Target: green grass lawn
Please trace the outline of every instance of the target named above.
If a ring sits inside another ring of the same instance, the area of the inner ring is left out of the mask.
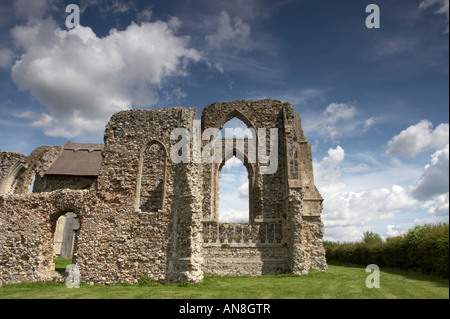
[[[54,258],[53,261],[55,264],[55,269],[57,272],[64,273],[66,269],[67,265],[71,264],[72,263],[72,259],[70,258],[66,258],[56,257],[58,258]]]
[[[381,269],[380,276],[380,288],[374,288],[370,289],[366,287],[366,279],[369,274],[365,272],[365,267],[355,266],[329,265],[329,272],[322,272],[311,270],[308,276],[280,275],[268,275],[257,277],[235,277],[205,276],[204,281],[200,283],[191,285],[181,284],[165,284],[151,283],[135,285],[113,285],[107,286],[97,285],[91,286],[82,283],[79,288],[67,288],[64,283],[53,282],[6,285],[0,288],[0,299],[27,298],[46,298],[69,299],[75,298],[92,299],[139,299],[143,298],[158,299],[304,299],[439,299],[449,299],[449,281],[420,273],[388,269]]]

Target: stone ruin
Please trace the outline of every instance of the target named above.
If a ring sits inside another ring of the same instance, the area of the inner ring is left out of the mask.
[[[106,284],[119,283],[138,283],[143,277],[162,282],[200,282],[205,274],[240,276],[288,273],[306,275],[311,268],[326,271],[327,267],[322,240],[324,229],[321,217],[323,199],[314,185],[310,143],[303,134],[300,117],[291,104],[273,100],[212,103],[203,110],[199,126],[197,108],[176,107],[159,109],[122,111],[113,115],[105,129],[103,145],[69,143],[64,146],[40,146],[28,156],[16,153],[0,152],[0,284],[48,280],[57,276],[53,259],[58,243],[56,236],[58,219],[70,213],[77,218],[77,227],[69,230],[74,234],[71,245],[72,263],[79,267],[81,282]],[[239,157],[247,169],[249,181],[249,223],[219,223],[219,178],[224,162],[233,156]],[[253,130],[266,129],[267,135],[256,134],[251,138],[222,139],[226,151],[211,148],[217,160],[209,163],[191,160],[216,142],[217,129],[195,144],[195,136],[203,136],[208,128],[220,129],[235,116]],[[181,136],[173,136],[174,130],[181,128],[191,134],[187,149],[190,161],[174,161]],[[256,149],[256,158],[264,158],[271,151],[277,155],[274,162],[251,161],[249,154]],[[277,148],[271,149],[270,128],[276,129]],[[276,164],[274,172],[262,174],[271,164]]]

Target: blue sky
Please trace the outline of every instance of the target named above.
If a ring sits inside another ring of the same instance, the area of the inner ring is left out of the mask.
[[[123,109],[175,106],[196,106],[200,111],[210,103],[243,99],[271,98],[291,102],[302,118],[304,131],[312,146],[316,185],[325,199],[322,217],[325,225],[325,240],[358,240],[364,231],[374,231],[385,237],[397,235],[419,223],[448,221],[449,211],[448,145],[449,135],[449,62],[448,0],[383,0],[223,1],[199,1],[13,0],[0,3],[0,149],[28,154],[39,145],[64,145],[66,141],[101,143],[105,124],[113,113]],[[222,172],[234,186],[222,206],[230,214],[245,211],[245,173],[238,176],[226,165]],[[72,2],[80,6],[80,27],[70,30],[65,26],[66,6]],[[366,6],[373,3],[380,7],[380,29],[366,28]]]

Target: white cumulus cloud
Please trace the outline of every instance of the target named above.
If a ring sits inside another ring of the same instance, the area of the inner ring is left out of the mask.
[[[249,195],[249,184],[250,183],[246,182],[245,183],[241,185],[238,189],[239,195],[241,198],[248,199]]]
[[[33,126],[42,128],[47,135],[71,137],[89,133],[102,132],[107,121],[112,114],[123,109],[129,109],[133,106],[149,107],[158,102],[158,93],[170,77],[179,77],[188,75],[186,68],[191,63],[200,61],[202,57],[201,53],[188,47],[189,38],[177,36],[167,23],[160,21],[152,23],[132,24],[122,31],[112,29],[107,36],[99,38],[90,27],[80,26],[70,30],[61,30],[52,19],[48,19],[15,27],[12,31],[12,35],[17,45],[22,49],[23,53],[12,68],[11,78],[22,91],[28,90],[40,103],[48,108],[48,113],[40,114],[24,113],[22,117],[34,119]]]
[[[336,183],[336,182],[340,175],[340,168],[339,163],[343,161],[345,157],[345,152],[343,148],[338,145],[335,149],[331,148],[328,151],[328,156],[323,158],[321,162],[314,161],[313,165],[314,169],[314,173],[316,184],[321,185],[328,185]]]
[[[333,162],[339,162],[343,161],[345,156],[345,152],[343,148],[342,147],[338,145],[336,148],[337,149],[329,149],[328,151],[329,157],[325,160],[329,160]]]
[[[444,194],[449,192],[449,143],[446,147],[433,153],[431,157],[431,162],[425,166],[423,174],[412,188],[411,192],[414,197],[420,200],[425,200],[433,198],[434,196]]]
[[[407,157],[413,157],[425,150],[433,148],[435,149],[444,147],[445,145],[449,143],[449,123],[442,123],[433,130],[433,124],[427,120],[423,120],[417,124],[410,126],[399,134],[395,136],[388,142],[386,154]]]
[[[248,222],[249,220],[249,213],[248,209],[229,208],[222,211],[221,212],[219,216],[219,221],[222,222],[229,223]]]
[[[448,172],[448,148],[435,153],[432,157],[432,162],[425,169],[422,177],[417,173],[416,191],[425,196],[419,196],[413,190],[415,185],[399,185],[394,182],[395,176],[390,179],[389,172],[391,175],[394,170],[386,168],[376,173],[387,176],[381,186],[377,179],[373,180],[373,176],[365,174],[355,175],[345,170],[345,164],[346,153],[342,147],[329,148],[328,155],[320,161],[314,161],[313,165],[314,169],[315,184],[324,199],[322,215],[325,227],[325,238],[329,240],[348,241],[359,240],[365,230],[384,232],[383,236],[394,236],[400,232],[400,226],[386,226],[399,223],[397,218],[406,212],[410,213],[421,209],[428,210],[428,215],[443,217],[448,216],[448,196],[437,194],[448,193],[448,173],[444,175],[442,169],[446,164]],[[439,191],[434,191],[425,184],[431,183],[437,176],[430,172],[435,169],[441,172],[440,179],[447,183],[447,189],[444,184],[439,187]],[[424,187],[419,190],[419,185]]]
[[[427,212],[427,213],[433,217],[447,217],[448,220],[449,212],[449,193],[445,194],[443,194],[438,196],[432,201],[430,203],[430,207]]]
[[[388,225],[387,228],[386,235],[389,237],[394,237],[399,236],[405,233],[405,232],[400,225]]]
[[[357,130],[361,130],[365,122],[357,118],[358,112],[357,108],[353,105],[346,103],[330,103],[322,113],[313,115],[309,120],[310,121],[304,123],[304,129],[308,134],[308,136],[317,136],[335,141],[344,136],[354,134]]]

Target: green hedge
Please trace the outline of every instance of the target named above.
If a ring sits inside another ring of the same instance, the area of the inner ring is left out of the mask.
[[[365,265],[372,264],[376,264],[380,267],[384,266],[405,269],[417,269],[427,273],[435,274],[448,279],[449,271],[449,226],[447,222],[441,224],[433,225],[427,224],[410,229],[405,235],[388,238],[384,242],[379,235],[368,232],[364,234],[362,242],[340,243],[328,242],[324,242],[327,260],[332,261]]]

